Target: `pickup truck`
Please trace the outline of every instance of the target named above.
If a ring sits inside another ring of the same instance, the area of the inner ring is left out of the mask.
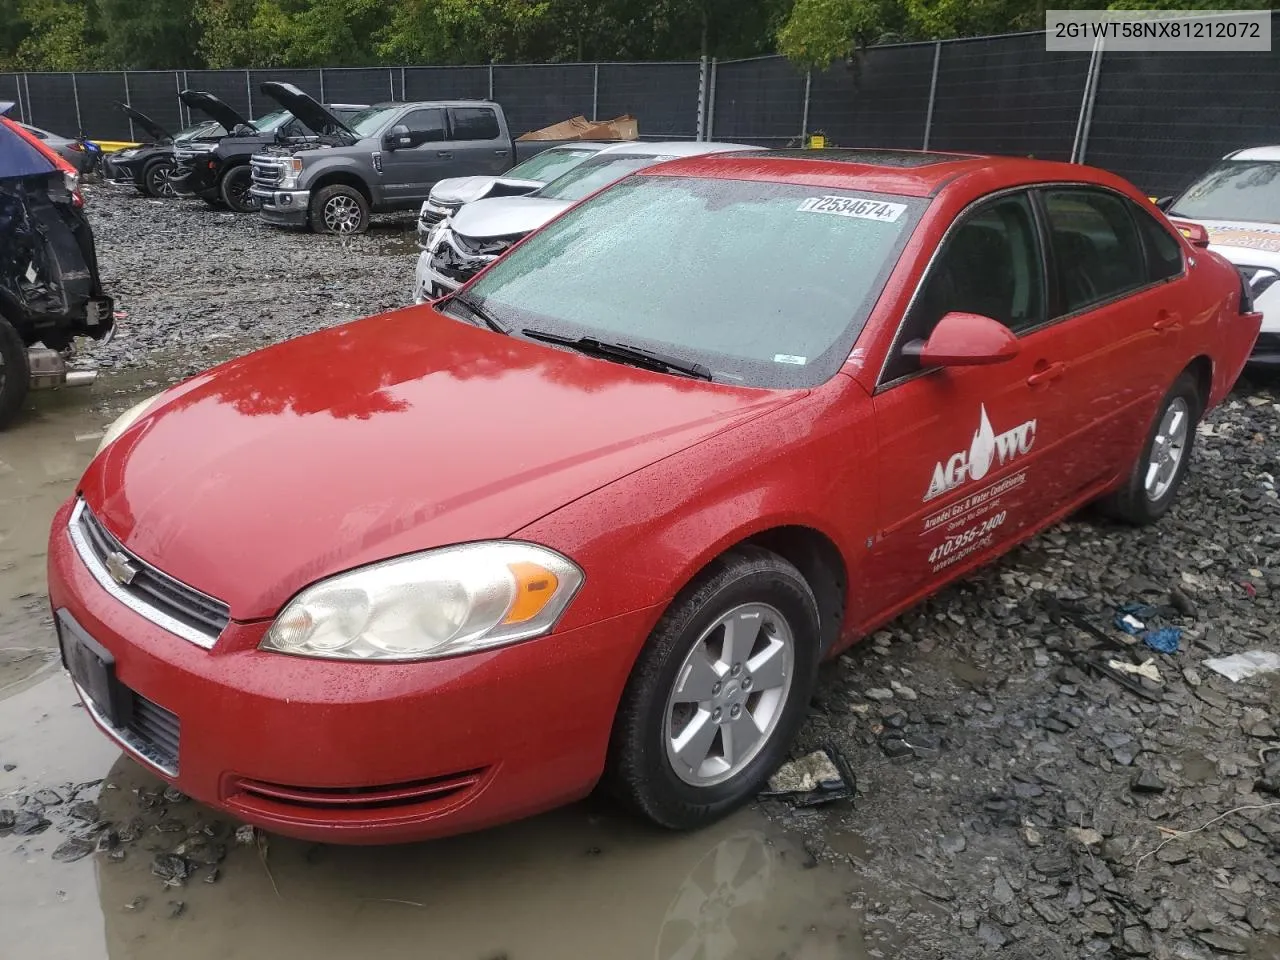
[[[380,103],[345,121],[302,92],[282,103],[314,129],[323,124],[326,129],[318,144],[272,146],[252,158],[252,195],[260,204],[261,214],[270,224],[309,228],[316,232],[339,234],[363,233],[368,229],[371,214],[419,209],[437,181],[460,176],[501,174],[514,164],[565,141],[546,140],[517,143],[512,138],[501,106],[491,101],[461,100]]]
[[[260,87],[261,93],[280,104],[282,108],[251,122],[211,93],[184,90],[179,96],[187,105],[217,119],[229,133],[213,144],[190,143],[176,147],[173,154],[178,167],[171,178],[176,195],[201,198],[214,207],[224,206],[240,214],[257,210],[257,200],[250,195],[250,159],[258,151],[271,144],[315,142],[330,131],[324,118],[311,122],[289,111],[286,102],[296,95],[306,96],[292,84],[265,82]],[[327,110],[337,117],[354,117],[367,107],[362,104],[331,104]]]

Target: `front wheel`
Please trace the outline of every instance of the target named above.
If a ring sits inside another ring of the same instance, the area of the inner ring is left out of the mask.
[[[313,231],[340,235],[364,234],[368,229],[370,217],[369,205],[362,194],[353,187],[339,184],[322,188],[312,198],[310,213],[310,224]]]
[[[171,164],[163,161],[156,161],[146,167],[143,176],[144,191],[148,195],[155,198],[170,198],[176,195],[171,181],[174,168]]]
[[[785,758],[791,741],[802,723],[815,682],[820,644],[820,619],[814,593],[797,569],[778,555],[756,547],[742,547],[719,558],[675,600],[652,632],[628,680],[611,737],[608,778],[619,799],[658,824],[673,829],[690,829],[716,820],[753,798]]]
[[[252,183],[252,170],[247,166],[240,166],[231,170],[223,177],[220,187],[220,196],[225,205],[235,213],[255,213],[260,207],[260,201],[250,194]]]
[[[16,418],[26,398],[30,384],[30,374],[27,350],[18,332],[7,320],[0,318],[0,428],[4,428]]]
[[[1114,518],[1137,525],[1153,524],[1169,510],[1185,477],[1190,461],[1198,423],[1204,405],[1194,376],[1189,372],[1183,372],[1160,405],[1142,452],[1124,487],[1103,501],[1103,509]]]

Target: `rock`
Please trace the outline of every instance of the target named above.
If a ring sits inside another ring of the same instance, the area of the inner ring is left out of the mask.
[[[908,701],[915,701],[919,698],[915,690],[902,684],[897,681],[891,681],[891,686],[893,694],[899,698]]]
[[[1153,772],[1145,768],[1139,770],[1130,781],[1131,788],[1134,792],[1143,793],[1159,793],[1167,790],[1167,785]]]
[[[10,830],[16,825],[16,816],[14,811],[10,809],[0,809],[0,831],[5,831]]]
[[[45,807],[61,805],[64,801],[63,797],[55,790],[46,788],[36,791],[32,798],[35,802]]]
[[[180,791],[173,787],[168,787],[162,792],[162,797],[167,803],[176,804],[186,802],[189,798]]]
[[[64,842],[55,849],[52,855],[52,859],[59,862],[74,862],[87,856],[95,851],[95,842],[82,838],[71,838]]]
[[[1186,850],[1178,843],[1163,845],[1156,855],[1156,859],[1161,862],[1173,865],[1185,863],[1191,858]]]
[[[1087,928],[1092,932],[1101,936],[1111,937],[1114,933],[1114,927],[1110,921],[1104,916],[1094,913],[1090,913],[1084,918],[1084,922]]]
[[[944,882],[935,878],[929,878],[916,886],[927,895],[936,900],[944,902],[948,902],[954,899],[955,895],[949,886]]]
[[[880,688],[873,688],[865,691],[863,695],[867,699],[879,702],[887,701],[893,699],[894,695],[892,689]]]
[[[1099,845],[1103,842],[1103,835],[1096,830],[1088,828],[1072,828],[1067,832],[1082,845],[1086,847],[1091,847]]]
[[[185,901],[168,901],[168,911],[167,915],[169,919],[175,919],[182,915],[185,911]]]
[[[955,834],[943,838],[939,845],[941,850],[947,854],[953,856],[963,852],[967,846],[967,840],[963,835]]]
[[[983,920],[978,926],[977,933],[977,939],[990,949],[1000,949],[1008,944],[1009,938],[1000,928]]]
[[[801,759],[784,764],[769,780],[769,790],[778,793],[808,793],[816,790],[824,783],[841,780],[841,775],[825,751],[818,750]],[[236,833],[236,843],[252,843],[252,827],[248,827],[248,839],[241,839],[242,826]]]
[[[1134,925],[1125,928],[1122,935],[1123,948],[1130,954],[1137,956],[1145,956],[1150,954],[1152,950],[1152,942],[1144,928]]]
[[[1003,905],[1012,903],[1014,896],[1014,892],[1007,880],[1003,877],[998,877],[993,885],[991,897],[997,904]]]
[[[118,847],[120,842],[118,833],[114,830],[109,828],[99,833],[95,846],[96,852],[102,852],[113,851]]]
[[[1060,924],[1067,919],[1067,914],[1050,902],[1046,900],[1038,900],[1033,902],[1032,907],[1035,912],[1047,923],[1054,925]]]
[[[220,878],[220,869],[214,866],[206,875],[203,879],[203,882],[210,884],[216,884]]]
[[[255,828],[251,825],[246,824],[238,827],[235,831],[234,836],[236,844],[241,845],[252,845],[255,841]]]
[[[1036,871],[1047,877],[1054,877],[1063,875],[1070,871],[1072,864],[1070,858],[1060,853],[1048,852],[1035,859],[1033,865]]]
[[[89,801],[82,801],[71,805],[67,812],[70,817],[89,823],[94,823],[100,819],[100,814],[99,809],[96,803]]]
[[[1235,938],[1225,934],[1211,930],[1196,933],[1196,938],[1219,952],[1234,954],[1242,954],[1247,952],[1247,946]]]
[[[1207,931],[1212,930],[1213,926],[1203,911],[1199,909],[1195,909],[1187,918],[1185,922],[1186,927],[1193,931]]]
[[[183,857],[173,854],[157,854],[152,862],[151,873],[165,881],[166,885],[181,885],[191,875],[191,866]]]
[[[16,813],[12,829],[13,834],[20,836],[28,836],[43,833],[50,825],[50,821],[41,815],[30,810],[21,810]]]
[[[4,763],[3,766],[3,771],[7,773],[13,771],[17,769],[17,765],[13,763]]]
[[[885,755],[895,759],[914,755],[913,747],[899,734],[883,736],[880,741],[880,746]]]
[[[1034,826],[1025,826],[1021,832],[1024,840],[1029,847],[1039,847],[1043,842],[1043,836]]]

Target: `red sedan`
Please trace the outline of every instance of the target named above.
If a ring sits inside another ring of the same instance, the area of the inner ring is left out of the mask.
[[[1260,327],[1235,268],[1178,233],[1129,183],[1094,169],[1055,163],[904,151],[731,154],[678,161],[632,176],[564,214],[451,298],[314,334],[238,359],[171,389],[122,417],[52,527],[48,580],[66,663],[97,725],[149,767],[193,797],[273,831],[329,841],[393,842],[459,832],[524,816],[586,795],[602,778],[632,808],[670,828],[699,826],[749,799],[785,757],[811,697],[817,666],[928,594],[1095,499],[1128,522],[1152,523],[1168,510],[1188,467],[1199,418],[1229,392]]]

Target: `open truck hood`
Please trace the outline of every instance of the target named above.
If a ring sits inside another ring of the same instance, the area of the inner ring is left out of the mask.
[[[354,131],[324,106],[293,84],[271,81],[261,84],[260,91],[280,104],[316,134],[320,136],[333,135],[345,135],[358,140]]]
[[[180,93],[180,100],[190,108],[200,111],[219,123],[230,133],[234,134],[237,128],[244,126],[252,126],[250,121],[223,101],[210,93],[202,91],[185,90]]]
[[[116,101],[115,105],[120,111],[133,120],[136,125],[140,127],[155,141],[161,143],[171,143],[174,138],[172,133],[149,117],[127,104]]]

